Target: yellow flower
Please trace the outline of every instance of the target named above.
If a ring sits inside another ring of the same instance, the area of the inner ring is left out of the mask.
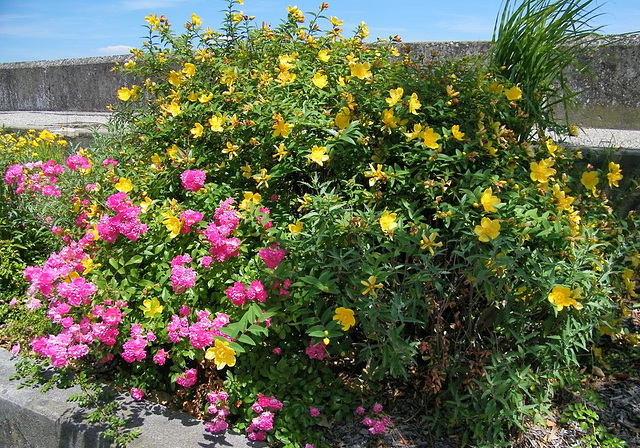
[[[410,141],[421,136],[423,131],[423,128],[421,124],[415,123],[413,126],[413,131],[409,133],[405,133],[406,138],[407,136],[407,141]]]
[[[162,105],[163,109],[174,117],[180,115],[182,112],[181,107],[179,103],[175,101],[173,101],[168,105]]]
[[[278,70],[281,72],[287,72],[296,66],[295,62],[298,55],[298,53],[293,52],[295,53],[279,55],[278,64]]]
[[[140,208],[142,213],[146,213],[149,209],[151,206],[153,202],[148,196],[145,196],[143,202],[140,203]]]
[[[384,286],[380,283],[376,283],[377,280],[375,276],[369,276],[368,280],[359,282],[366,288],[361,292],[361,295],[366,295],[371,294],[374,298],[378,297],[376,289],[380,289]]]
[[[275,149],[276,147],[276,152],[271,156],[274,158],[278,158],[278,161],[281,161],[283,157],[290,154],[290,152],[285,150],[285,146],[282,142],[277,148],[274,144]]]
[[[201,20],[199,16],[195,14],[192,14],[191,17],[191,21],[193,24],[193,25],[197,26],[201,25]]]
[[[194,127],[190,130],[190,132],[193,136],[194,138],[198,138],[201,136],[202,136],[204,128],[203,127],[200,123],[195,123]]]
[[[157,30],[160,24],[160,21],[156,14],[151,14],[145,17],[145,21],[151,26],[151,30]]]
[[[179,86],[183,83],[185,79],[184,75],[180,72],[173,70],[172,70],[169,75],[168,82],[175,87]]]
[[[384,124],[383,129],[392,129],[397,127],[398,125],[394,117],[394,113],[393,109],[386,109],[383,114],[382,120]]]
[[[176,144],[174,144],[166,150],[167,154],[171,160],[176,160],[179,148],[178,147]]]
[[[269,180],[272,176],[268,174],[267,173],[267,169],[263,167],[260,171],[260,173],[255,175],[251,176],[253,180],[257,182],[257,188],[259,188],[263,185],[266,189],[267,188],[269,187],[268,182],[268,178]]]
[[[198,98],[198,100],[199,102],[204,104],[210,102],[214,95],[213,93],[207,93],[209,94],[202,93]]]
[[[299,220],[298,220],[294,223],[296,224],[289,224],[288,227],[289,231],[294,234],[300,233],[302,231],[303,225],[301,221]]]
[[[122,101],[128,101],[132,97],[134,92],[128,88],[126,87],[122,87],[122,88],[118,90],[117,94],[118,98]]]
[[[429,127],[424,131],[422,135],[423,139],[423,142],[425,146],[431,149],[437,149],[439,146],[438,141],[441,135],[435,133],[433,129]]]
[[[564,307],[568,307],[572,306],[578,310],[583,308],[582,304],[576,301],[579,297],[578,291],[573,291],[567,287],[558,285],[554,287],[548,296],[548,300],[553,304],[556,305],[558,311],[561,311]]]
[[[338,307],[335,311],[335,315],[333,316],[333,320],[337,320],[338,324],[342,325],[342,330],[345,331],[349,330],[350,327],[355,325],[354,311],[348,308],[342,307]]]
[[[312,197],[307,194],[300,198],[298,198],[298,202],[302,204],[298,207],[298,211],[300,211],[306,208],[310,205],[312,204]]]
[[[198,99],[198,93],[194,91],[195,92],[190,92],[187,97],[187,99],[191,102],[196,102]]]
[[[316,72],[312,78],[312,81],[315,86],[321,89],[328,85],[328,79],[326,75],[325,75],[321,72]]]
[[[329,155],[326,154],[326,149],[324,146],[320,146],[314,145],[311,150],[311,154],[308,157],[309,161],[314,162],[319,165],[323,167],[323,163],[329,160]]]
[[[510,101],[518,100],[522,98],[522,91],[518,86],[514,86],[509,89],[505,91],[506,98]]]
[[[556,198],[556,202],[559,211],[565,210],[569,212],[573,210],[571,206],[575,198],[571,196],[567,196],[567,194],[562,190],[558,184],[553,184],[553,197]]]
[[[232,13],[231,16],[231,18],[235,25],[236,24],[243,20],[243,14],[237,13]]]
[[[297,6],[289,6],[288,8],[287,6],[287,11],[293,18],[296,22],[303,23],[305,20],[304,15]]]
[[[496,196],[492,194],[492,188],[487,188],[483,193],[481,197],[481,203],[483,207],[485,212],[497,212],[495,206],[501,203],[501,200]]]
[[[390,107],[394,106],[396,103],[402,99],[404,92],[403,87],[399,87],[395,89],[391,89],[389,92],[390,97],[385,99],[389,106]]]
[[[237,157],[237,152],[240,146],[232,144],[231,142],[226,142],[226,147],[222,149],[223,154],[228,154],[229,160],[232,160],[236,155]]]
[[[351,110],[347,107],[343,107],[341,111],[336,115],[335,121],[336,127],[337,125],[340,129],[344,129],[350,124],[351,118]]]
[[[254,205],[258,205],[261,201],[262,197],[259,193],[253,193],[249,191],[244,193],[244,198],[241,203],[240,202],[239,208],[243,210],[248,210],[252,202]]]
[[[331,24],[335,27],[339,27],[343,25],[343,21],[334,16],[331,16],[330,19]]]
[[[387,234],[393,233],[394,229],[397,228],[398,224],[396,221],[397,215],[396,213],[389,213],[388,211],[384,211],[383,215],[379,219],[379,223],[383,232]]]
[[[163,310],[163,306],[160,303],[156,297],[151,299],[145,299],[143,302],[143,313],[146,317],[153,318],[157,314],[161,314]]]
[[[558,145],[554,144],[553,139],[550,138],[545,141],[545,145],[549,153],[552,157],[554,157],[556,152],[557,152],[560,147]]]
[[[282,119],[278,120],[272,127],[274,129],[273,133],[273,137],[282,136],[283,138],[287,138],[290,132],[294,126],[293,124],[287,123]]]
[[[371,66],[369,62],[356,62],[354,63],[349,63],[351,75],[356,77],[362,79],[368,78],[372,76],[370,69]]]
[[[581,177],[581,182],[587,190],[594,191],[599,182],[598,173],[595,171],[584,171]]]
[[[249,164],[245,164],[247,165],[241,167],[242,175],[244,177],[248,179],[252,177],[252,169],[250,165]]]
[[[94,264],[93,259],[89,257],[82,259],[81,263],[84,268],[83,272],[83,275],[85,275],[92,271],[94,268],[102,266],[99,264]],[[96,233],[98,233],[97,230]]]
[[[532,181],[545,185],[549,182],[549,178],[556,173],[555,169],[551,168],[554,162],[552,158],[547,158],[549,159],[544,159],[539,162],[532,162],[530,165],[530,177]]]
[[[465,134],[464,132],[460,132],[460,128],[459,125],[453,125],[451,129],[452,134],[455,139],[461,141],[464,139]]]
[[[459,91],[455,91],[454,87],[451,85],[447,85],[445,89],[448,96],[453,97],[457,96],[461,93]]]
[[[157,169],[161,168],[162,164],[162,160],[158,154],[156,153],[155,152],[151,158],[151,162],[153,166]]]
[[[187,63],[184,63],[182,73],[184,73],[186,77],[191,77],[195,75],[195,65],[192,63]]]
[[[417,115],[417,110],[421,108],[421,104],[416,93],[414,91],[411,96],[409,100],[408,108],[410,113],[413,114]]]
[[[163,219],[164,217],[163,223],[170,234],[170,238],[172,239],[179,235],[181,231],[182,225],[182,221],[174,215],[170,210],[163,213]]]
[[[428,250],[433,257],[435,254],[434,247],[438,248],[443,246],[443,242],[434,242],[438,235],[433,231],[428,237],[424,234],[422,234],[420,244],[420,248],[424,250]]]
[[[209,347],[205,354],[205,358],[209,360],[213,360],[218,371],[226,366],[233,367],[236,363],[236,352],[229,346],[229,342],[216,339],[214,343],[214,347]]]
[[[209,118],[208,123],[210,127],[213,132],[223,132],[223,126],[225,123],[225,118],[220,116],[211,116],[213,117]]]
[[[115,184],[115,188],[117,191],[124,192],[126,193],[131,191],[133,188],[131,181],[129,179],[121,177],[117,183]]]
[[[623,177],[620,169],[620,165],[613,162],[610,162],[608,165],[609,171],[607,175],[609,187],[619,187],[618,183]]]
[[[382,165],[377,163],[377,166],[374,170],[373,164],[370,164],[370,171],[364,173],[365,177],[369,178],[369,185],[371,186],[375,185],[375,183],[379,181],[384,182],[387,180],[387,176],[382,170]]]
[[[319,50],[317,56],[322,62],[328,62],[330,58],[330,50],[326,49],[321,49],[323,50]]]
[[[366,39],[369,35],[369,31],[367,26],[365,22],[363,21],[361,21],[359,32],[359,34],[362,39]]]
[[[478,236],[479,240],[482,242],[488,242],[493,239],[497,238],[499,236],[501,227],[499,219],[493,220],[487,217],[483,217],[480,225],[476,225],[474,231]]]

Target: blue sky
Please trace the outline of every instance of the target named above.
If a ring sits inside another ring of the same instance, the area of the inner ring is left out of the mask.
[[[152,13],[166,15],[175,28],[180,28],[194,12],[200,16],[205,27],[218,28],[223,15],[220,11],[227,4],[221,0],[0,0],[0,62],[11,62],[86,57],[127,53],[128,48],[141,46],[144,34],[144,17]],[[372,38],[400,35],[404,41],[490,40],[496,15],[500,9],[503,0],[329,0],[330,7],[327,13],[344,21],[345,30],[352,30],[361,21],[365,21],[370,29]],[[640,0],[595,0],[600,2],[602,15],[596,23],[604,26],[603,32],[613,34],[640,30]],[[258,24],[264,21],[275,27],[285,15],[287,5],[296,5],[303,11],[316,11],[321,1],[312,0],[246,0],[242,10],[249,15],[254,15]]]

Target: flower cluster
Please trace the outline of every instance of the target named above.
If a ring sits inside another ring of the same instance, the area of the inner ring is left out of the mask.
[[[65,168],[52,160],[50,160],[44,163],[40,161],[26,163],[22,165],[17,164],[9,166],[5,173],[5,182],[10,185],[16,185],[16,194],[20,194],[29,192],[40,193],[45,196],[55,196],[57,197],[61,195],[60,189],[56,184],[58,180],[58,176],[64,172]]]
[[[253,411],[259,414],[258,416],[253,418],[247,430],[249,440],[256,441],[261,441],[266,439],[266,432],[271,431],[274,427],[274,419],[275,415],[272,411],[277,411],[283,407],[283,403],[274,397],[267,397],[260,393],[259,393],[256,401],[252,406]]]
[[[121,234],[130,240],[135,241],[148,230],[147,224],[142,224],[138,217],[141,212],[140,207],[133,205],[126,192],[119,192],[110,196],[107,200],[105,205],[109,209],[117,213],[114,217],[104,213],[97,225],[97,230],[101,239],[108,242],[112,243],[116,241],[117,237]]]
[[[368,428],[368,432],[373,435],[377,435],[384,434],[388,427],[392,425],[392,422],[390,417],[386,415],[382,415],[383,407],[381,404],[377,403],[373,405],[371,410],[368,415],[363,418],[362,424]],[[358,407],[355,412],[360,416],[367,414],[367,410],[362,407]]]
[[[204,426],[206,431],[216,433],[226,430],[229,426],[226,418],[230,413],[227,406],[228,394],[222,391],[220,392],[211,392],[207,394],[207,399],[210,405],[207,407],[208,413],[215,417],[211,420],[206,422]]]

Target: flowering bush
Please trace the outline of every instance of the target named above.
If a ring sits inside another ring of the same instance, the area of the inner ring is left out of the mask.
[[[353,37],[344,39],[341,20],[323,16],[326,4],[308,18],[294,6],[278,29],[254,26],[231,0],[222,33],[203,28],[196,14],[178,36],[165,17],[147,16],[148,40],[120,68],[140,81],[118,91],[115,119],[125,132],[92,153],[80,149],[60,163],[7,164],[5,179],[18,195],[35,195],[54,184],[58,193],[46,197],[59,208],[49,225],[65,244],[43,263],[25,268],[28,308],[44,307],[58,331],[35,338],[31,348],[58,366],[97,363],[117,364],[123,373],[116,377],[136,398],[170,384],[193,414],[211,417],[206,430],[245,429],[250,438],[299,446],[320,440],[313,430],[320,415],[339,420],[354,415],[359,380],[342,381],[341,369],[370,381],[411,376],[433,402],[434,423],[464,427],[472,437],[498,442],[525,417],[539,417],[554,390],[549,384],[566,379],[566,367],[576,365],[598,331],[614,332],[620,301],[635,296],[634,272],[637,242],[634,219],[621,220],[610,207],[607,193],[623,179],[622,168],[612,160],[605,168],[586,167],[578,150],[562,146],[541,132],[539,140],[529,141],[513,131],[522,117],[521,89],[501,79],[498,71],[473,58],[436,64],[414,60],[395,41],[366,45],[367,27],[359,24]],[[391,423],[377,403],[363,422],[372,434],[382,433]]]

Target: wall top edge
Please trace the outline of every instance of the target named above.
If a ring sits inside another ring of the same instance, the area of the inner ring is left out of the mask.
[[[0,63],[0,69],[10,69],[41,68],[61,66],[82,65],[123,62],[132,56],[125,54],[121,55],[90,57],[49,60]],[[619,35],[603,35],[601,39],[596,43],[601,44],[612,43],[619,46],[640,46],[640,31],[636,32]],[[419,46],[424,46],[432,45],[436,46],[449,45],[453,46],[460,45],[471,45],[488,46],[491,41],[485,40],[462,41],[444,40],[438,41],[425,41],[403,42],[398,45]]]

